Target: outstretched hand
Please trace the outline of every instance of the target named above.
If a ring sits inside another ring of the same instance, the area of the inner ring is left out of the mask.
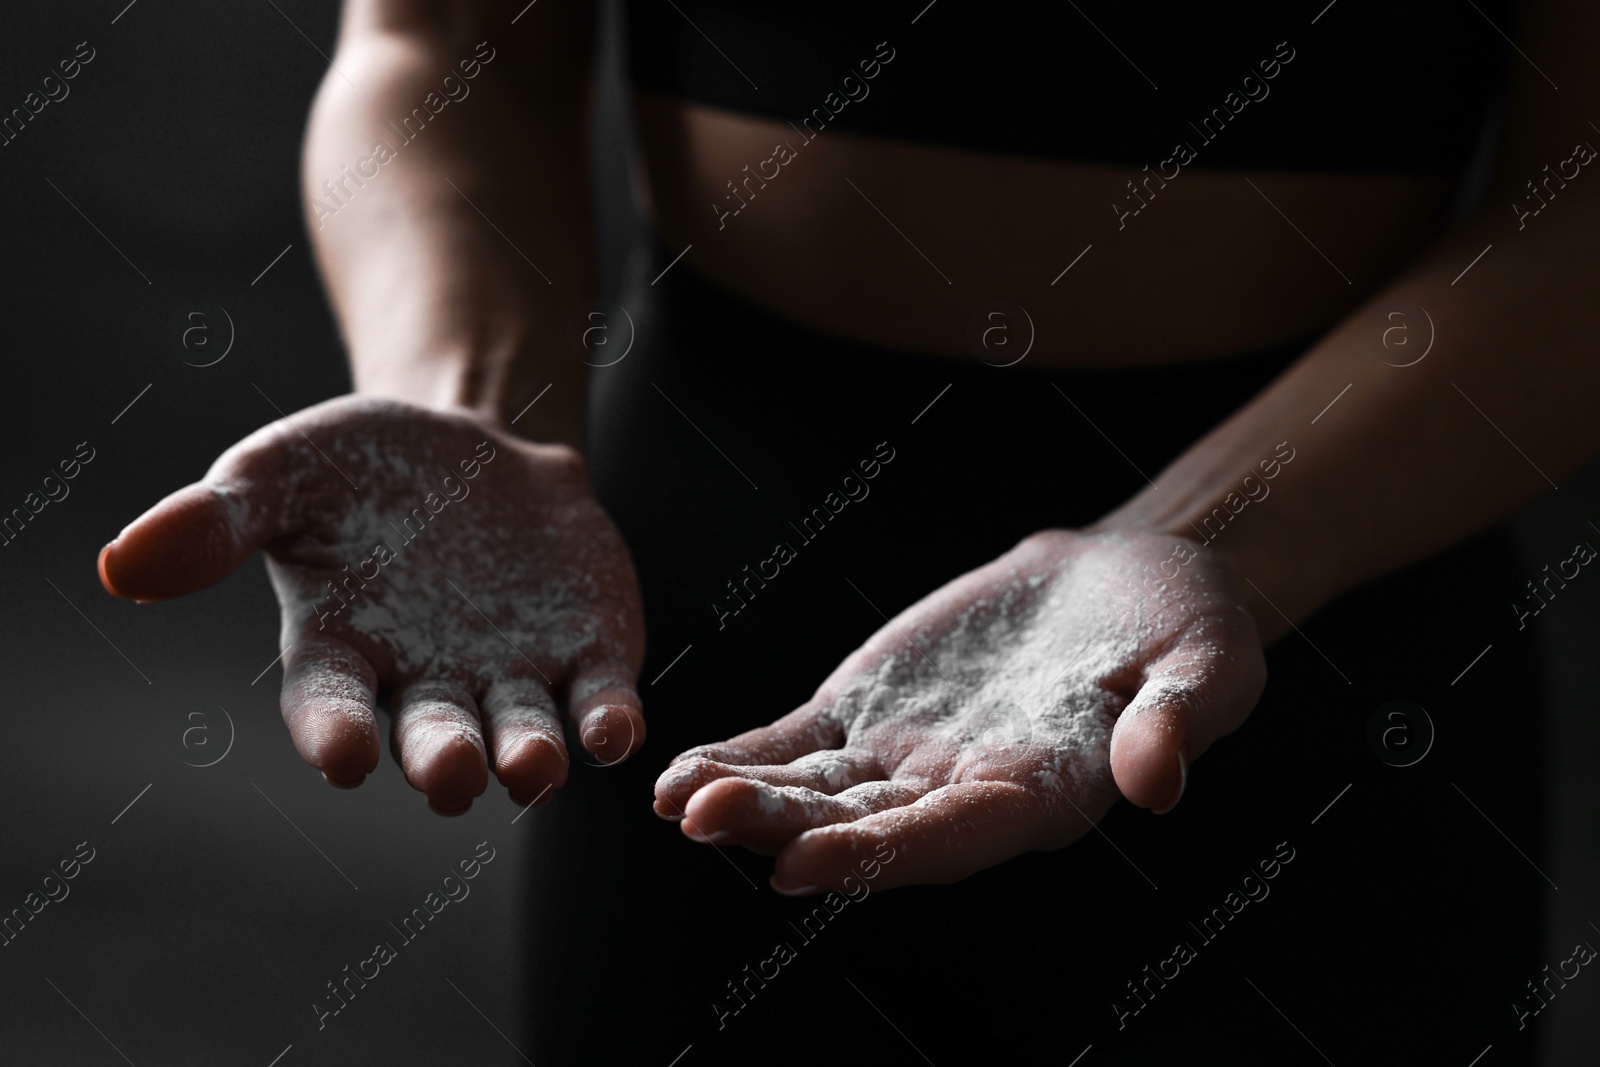
[[[1178,802],[1192,761],[1245,720],[1265,684],[1261,641],[1232,569],[1191,541],[1173,536],[1050,531],[1029,538],[997,560],[954,581],[899,614],[834,671],[808,703],[768,726],[680,754],[657,782],[655,810],[696,840],[739,845],[777,856],[772,885],[791,894],[841,887],[859,859],[887,842],[896,860],[883,868],[877,886],[954,881],[1029,850],[1059,848],[1085,834],[1122,795],[1139,806],[1165,812]]]
[[[595,499],[580,456],[565,446],[531,444],[473,415],[437,412],[394,401],[349,396],[319,404],[259,430],[221,455],[202,481],[171,494],[125,529],[100,555],[100,575],[109,592],[143,601],[172,598],[212,585],[262,548],[282,610],[283,714],[298,752],[334,785],[357,786],[379,761],[378,706],[393,710],[392,748],[409,781],[441,815],[463,812],[486,787],[490,765],[518,804],[541,802],[567,779],[568,759],[559,707],[584,750],[601,763],[618,763],[638,748],[646,733],[634,683],[645,643],[637,583],[622,538]]]

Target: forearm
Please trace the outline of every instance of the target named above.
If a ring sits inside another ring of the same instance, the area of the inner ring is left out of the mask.
[[[1397,279],[1308,351],[1285,375],[1157,476],[1155,484],[1099,522],[1096,528],[1134,528],[1186,535],[1222,555],[1250,582],[1251,606],[1265,639],[1274,638],[1342,591],[1421,558],[1490,524],[1553,485],[1600,449],[1600,422],[1591,413],[1600,370],[1590,354],[1600,314],[1589,294],[1573,288],[1597,231],[1596,196],[1575,188],[1564,202],[1565,224],[1517,230],[1505,189],[1493,194],[1486,212],[1456,227]],[[1494,248],[1459,284],[1452,281],[1492,241]]]
[[[592,297],[596,267],[583,138],[588,61],[569,40],[560,62],[543,63],[510,47],[511,36],[462,16],[441,27],[429,18],[394,24],[379,17],[396,7],[364,0],[350,5],[336,55],[315,101],[307,132],[303,168],[307,218],[319,264],[349,353],[356,390],[436,407],[463,407],[510,422],[547,387],[547,393],[517,421],[516,430],[536,439],[581,444],[585,365],[570,353],[565,331],[571,311]]]

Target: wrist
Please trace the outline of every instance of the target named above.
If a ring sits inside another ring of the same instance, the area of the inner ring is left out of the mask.
[[[560,443],[583,450],[586,379],[582,363],[576,359],[535,360],[528,355],[525,344],[510,342],[470,347],[436,345],[411,347],[406,351],[352,351],[350,360],[356,393],[397,399],[435,410],[475,416],[509,433],[535,441]]]
[[[1195,558],[1206,555],[1225,566],[1238,578],[1238,588],[1265,646],[1286,634],[1338,592],[1332,554],[1318,550],[1314,537],[1289,527],[1293,517],[1283,513],[1274,520],[1264,509],[1252,516],[1247,508],[1230,512],[1223,495],[1211,506],[1200,503],[1180,508],[1154,508],[1136,498],[1084,529],[1089,533],[1125,533],[1171,537],[1174,545],[1170,558],[1157,564],[1158,573],[1170,580]],[[1231,516],[1225,527],[1219,521],[1218,513]]]

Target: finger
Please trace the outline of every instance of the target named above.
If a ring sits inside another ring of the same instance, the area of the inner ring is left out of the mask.
[[[555,702],[543,685],[533,679],[509,679],[493,683],[486,694],[482,707],[488,742],[488,755],[496,776],[508,790],[513,801],[524,807],[548,801],[551,792],[565,783],[568,771],[568,758]]]
[[[672,764],[692,759],[702,759],[739,766],[784,764],[821,749],[839,749],[844,743],[844,727],[831,716],[831,705],[815,699],[769,725],[751,730],[720,743],[699,746],[674,757]]]
[[[794,787],[831,795],[883,776],[878,759],[863,751],[830,749],[805,754],[789,764],[740,766],[697,757],[673,764],[657,779],[655,808],[658,814],[680,816],[696,791],[717,780],[736,776],[755,779],[776,787]]]
[[[858,785],[835,795],[797,786],[776,786],[747,777],[723,778],[696,792],[685,808],[684,833],[693,839],[738,844],[759,852],[773,853],[802,833],[824,826],[852,822],[889,809],[907,806],[929,793],[927,781],[876,781]]]
[[[99,576],[108,593],[141,601],[153,601],[184,595],[215,583],[238,567],[264,540],[243,535],[233,522],[233,513],[217,488],[199,483],[173,493],[136,520],[101,550],[98,562]]]
[[[459,815],[469,808],[473,798],[484,793],[488,779],[487,758],[476,704],[466,689],[458,681],[428,680],[409,684],[401,694],[392,734],[392,747],[410,785],[427,795],[429,805],[437,814]]]
[[[582,748],[603,765],[614,765],[626,759],[644,743],[645,730],[641,701],[634,687],[635,671],[626,663],[616,660],[605,660],[580,669],[569,683],[567,693],[568,718]]]
[[[1110,762],[1117,787],[1130,802],[1161,814],[1172,810],[1186,789],[1190,765],[1218,739],[1242,725],[1265,685],[1265,667],[1251,621],[1241,614],[1237,619],[1207,619],[1150,669],[1134,700],[1121,712],[1114,726],[1110,746]]]
[[[1013,782],[975,781],[941,787],[907,806],[894,808],[854,821],[805,831],[780,851],[771,882],[780,892],[801,896],[829,888],[850,888],[845,879],[868,880],[873,890],[909,884],[952,882],[1043,845],[1065,844],[1060,835],[1060,813],[1055,803],[1036,791]],[[1079,834],[1091,826],[1086,817]]]
[[[160,600],[180,596],[210,586],[232,572],[255,550],[303,528],[303,496],[288,491],[285,473],[292,464],[293,446],[287,441],[282,427],[275,424],[256,432],[223,454],[202,481],[176,491],[145,512],[102,549],[97,563],[102,583],[109,593],[142,601]]]
[[[380,747],[373,705],[377,681],[373,668],[360,654],[341,641],[306,635],[290,647],[284,658],[284,680],[279,703],[297,751],[333,785],[349,788],[359,784],[377,765]]]

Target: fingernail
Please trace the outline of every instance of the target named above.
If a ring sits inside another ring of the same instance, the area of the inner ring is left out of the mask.
[[[463,814],[471,808],[472,804],[471,798],[459,806],[448,806],[442,805],[429,798],[428,805],[431,810],[440,816],[453,817]]]
[[[815,893],[819,888],[816,884],[796,887],[789,887],[780,883],[776,875],[769,877],[769,883],[776,892],[786,896],[805,896]]]
[[[362,784],[365,775],[353,778],[348,778],[332,776],[325,771],[322,773],[325,780],[330,786],[341,789],[352,789]]]
[[[707,843],[716,844],[729,838],[732,834],[727,831],[717,831],[710,834],[705,834],[698,830],[688,827],[687,822],[685,832],[691,839]]]
[[[107,560],[117,541],[114,540],[103,547],[97,558],[97,566],[98,574],[104,588],[113,595],[118,595],[116,590],[109,577],[107,566]]]
[[[1178,760],[1180,772],[1180,782],[1178,791],[1172,802],[1165,808],[1155,811],[1155,814],[1162,815],[1166,814],[1173,810],[1181,799],[1186,789],[1188,773],[1187,768],[1187,761],[1181,749],[1178,753]]]

